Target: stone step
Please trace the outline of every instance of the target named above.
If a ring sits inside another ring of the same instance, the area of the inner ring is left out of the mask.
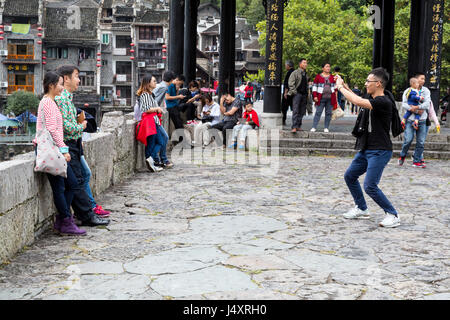
[[[284,130],[279,130],[279,138],[281,139],[285,138],[302,139],[324,139],[329,140],[333,139],[334,140],[351,140],[355,141],[356,138],[351,135],[351,133],[337,133],[329,132],[331,133],[317,132],[303,131],[295,133],[291,133],[290,131]],[[450,143],[450,135],[442,134],[433,134],[429,133],[426,140],[428,142],[446,142]],[[395,138],[391,136],[391,141],[403,141],[403,134]]]
[[[345,140],[305,139],[289,138],[285,138],[278,141],[278,148],[308,148],[331,149],[350,149],[354,148],[355,144],[355,139],[351,140]],[[450,143],[438,142],[431,142],[427,141],[424,148],[428,151],[450,151]],[[393,141],[393,146],[394,150],[401,150],[402,145],[402,141]],[[272,145],[270,140],[261,140],[261,146],[264,147],[266,146],[271,147]],[[415,141],[411,144],[410,148],[412,151],[415,147]]]
[[[278,152],[278,156],[328,156],[349,157],[353,157],[357,151],[353,149],[338,149],[316,148],[280,148],[276,149],[274,148],[270,149],[269,147],[269,154],[274,155]],[[432,151],[424,150],[424,159],[431,159],[450,160],[450,151]],[[393,155],[394,158],[398,158],[401,150],[394,150]],[[408,154],[408,160],[412,153],[411,150]]]

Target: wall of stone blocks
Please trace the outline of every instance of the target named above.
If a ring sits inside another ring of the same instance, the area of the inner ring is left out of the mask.
[[[52,192],[46,176],[40,173],[34,173],[34,151],[17,157],[10,161],[0,162],[0,264],[5,263],[26,246],[31,244],[45,231],[51,228],[56,210],[54,206]],[[145,167],[144,158],[144,146],[135,140],[135,122],[131,113],[125,115],[121,112],[111,112],[104,115],[100,132],[91,134],[90,139],[85,142],[85,156],[92,172],[90,184],[94,195],[100,194],[113,185],[120,183],[133,176],[135,171]]]

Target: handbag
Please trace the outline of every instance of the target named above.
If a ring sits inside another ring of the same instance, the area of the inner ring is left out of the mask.
[[[46,127],[44,114],[42,111],[42,121],[43,127],[36,133],[37,153],[35,163],[34,172],[39,172],[48,173],[55,176],[61,176],[67,179],[67,162],[65,158],[61,153],[58,147],[54,141],[50,133]]]
[[[345,113],[344,112],[340,107],[338,107],[332,111],[332,115],[331,120],[335,120],[344,116]]]
[[[203,116],[202,120],[201,118],[202,123],[211,122],[215,119],[214,118],[213,116]]]

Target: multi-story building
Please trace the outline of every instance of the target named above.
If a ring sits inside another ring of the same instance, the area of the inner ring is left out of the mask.
[[[43,55],[44,71],[56,70],[60,66],[69,64],[76,65],[79,69],[80,86],[77,92],[74,96],[74,104],[78,107],[84,109],[96,117],[99,122],[100,118],[100,67],[97,67],[97,61],[100,51],[100,44],[98,28],[99,2],[92,0],[74,0],[70,1],[45,1],[43,13],[44,34]]]
[[[43,65],[41,64],[42,50],[42,29],[41,24],[42,0],[0,0],[0,7],[0,111],[3,109],[8,95],[16,91],[21,90],[32,92],[39,95],[42,91],[42,79]]]
[[[101,46],[101,93],[100,97],[103,106],[132,106],[134,102],[134,96],[140,81],[145,74],[153,74],[159,82],[166,67],[165,60],[166,42],[168,30],[168,22],[169,10],[167,1],[153,0],[140,1],[110,0],[104,0],[101,6],[100,28]]]
[[[235,47],[235,82],[238,86],[242,83],[246,73],[257,73],[259,69],[264,69],[265,59],[259,55],[260,46],[258,40],[259,34],[252,26],[248,24],[245,18],[236,17],[236,24]],[[199,20],[197,30],[199,38],[198,45],[198,49],[204,53],[209,58],[209,62],[212,66],[212,76],[218,79],[219,67],[219,47],[220,25],[220,9],[213,4],[209,3],[199,6],[198,13]]]

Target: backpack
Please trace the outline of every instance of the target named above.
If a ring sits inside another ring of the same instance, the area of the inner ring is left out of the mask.
[[[393,137],[399,136],[402,132],[403,134],[404,130],[401,123],[401,119],[399,115],[399,112],[396,106],[395,100],[393,95],[390,91],[386,90],[385,91],[385,95],[391,100],[392,104],[392,116],[391,129]]]
[[[141,121],[142,115],[142,110],[141,112],[139,101],[140,101],[140,97],[137,97],[134,107],[134,117],[137,122]]]

